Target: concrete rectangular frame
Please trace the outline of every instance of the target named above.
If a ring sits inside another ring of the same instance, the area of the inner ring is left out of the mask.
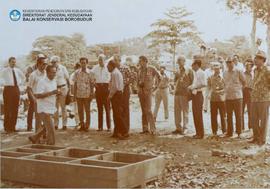
[[[46,187],[71,188],[122,188],[144,186],[146,182],[153,180],[160,176],[165,166],[164,158],[161,156],[156,156],[136,154],[110,151],[94,150],[71,147],[63,147],[43,145],[28,145],[19,147],[2,150],[0,151],[1,165],[1,179],[4,180],[14,181]]]

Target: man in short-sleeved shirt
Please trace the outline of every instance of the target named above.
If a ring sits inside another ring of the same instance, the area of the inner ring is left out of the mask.
[[[240,71],[236,69],[232,58],[229,57],[226,61],[227,67],[228,69],[224,72],[225,90],[226,103],[227,119],[227,127],[228,127],[226,135],[227,137],[231,137],[233,134],[233,112],[234,112],[236,120],[236,132],[239,138],[242,131],[242,104],[243,98],[242,89],[244,85],[245,87],[245,78],[242,71]]]
[[[55,80],[56,78],[57,86],[61,91],[61,95],[58,95],[57,97],[56,106],[57,110],[54,116],[54,121],[55,129],[58,129],[59,123],[59,110],[61,107],[62,119],[62,129],[65,130],[67,129],[67,117],[66,106],[65,102],[67,94],[69,90],[69,74],[65,66],[61,64],[60,63],[60,57],[56,56],[52,56],[50,62],[51,60],[51,64],[55,66],[57,70]]]
[[[56,110],[55,104],[56,102],[56,95],[59,95],[61,92],[57,88],[57,84],[55,80],[54,80],[56,73],[56,68],[53,66],[49,65],[46,69],[47,77],[38,81],[35,97],[37,102],[37,110],[38,116],[40,120],[44,125],[44,127],[40,127],[35,135],[29,137],[29,140],[33,143],[35,143],[39,141],[40,137],[46,133],[46,144],[50,145],[54,145],[55,143],[55,137],[53,121],[53,116]]]

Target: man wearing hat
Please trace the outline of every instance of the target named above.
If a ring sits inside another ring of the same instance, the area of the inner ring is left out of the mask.
[[[27,130],[30,131],[32,130],[32,125],[33,117],[35,106],[34,100],[29,92],[29,90],[27,90],[28,99],[29,101],[29,105],[27,115]],[[47,57],[43,54],[38,54],[36,58],[36,64],[28,66],[26,70],[26,75],[25,73],[26,81],[27,82],[29,82],[30,75],[36,70],[37,70],[37,65],[41,63],[42,61],[44,64]]]
[[[227,58],[226,63],[228,69],[224,72],[225,90],[226,103],[227,119],[227,130],[226,137],[232,137],[234,132],[233,125],[233,114],[234,112],[236,123],[236,132],[238,135],[238,137],[240,137],[242,130],[242,119],[243,117],[242,112],[243,94],[242,89],[244,85],[245,87],[245,78],[243,72],[236,68],[232,58],[228,57],[230,58]]]
[[[221,124],[222,132],[224,135],[226,131],[226,123],[225,118],[226,114],[225,103],[225,83],[223,78],[221,75],[221,64],[218,62],[213,62],[212,65],[212,69],[214,70],[214,74],[208,78],[208,89],[210,93],[210,102],[211,122],[211,126],[213,135],[215,136],[217,135],[218,125],[217,116],[218,118],[218,111],[220,115]]]
[[[243,120],[242,129],[245,130],[244,115],[245,111],[245,107],[247,107],[248,117],[248,129],[252,129],[251,116],[251,95],[253,80],[253,75],[252,71],[253,65],[254,64],[252,59],[247,59],[245,62],[245,70],[244,74],[246,83],[243,89]]]
[[[176,84],[175,88],[174,105],[174,113],[176,130],[171,133],[176,134],[184,134],[184,132],[187,128],[188,124],[189,102],[191,98],[191,94],[188,88],[192,83],[194,78],[193,71],[185,66],[185,59],[184,57],[180,57],[177,59],[177,63],[180,69],[176,72],[174,80]]]
[[[264,52],[262,51],[258,51],[256,55],[254,60],[256,67],[254,71],[254,77],[252,90],[251,94],[252,110],[252,114],[253,138],[252,143],[255,143],[261,145],[265,145],[266,141],[267,132],[269,124],[269,115],[270,93],[270,68],[265,65],[266,63],[266,56]]]
[[[65,66],[60,63],[60,57],[58,56],[52,56],[50,60],[51,64],[56,67],[57,72],[56,73],[56,77],[55,77],[57,84],[57,88],[60,89],[61,93],[61,94],[57,96],[56,103],[56,112],[54,115],[54,123],[56,131],[58,129],[59,121],[59,109],[61,106],[62,120],[62,129],[65,130],[67,129],[67,116],[66,105],[65,103],[67,94],[69,90],[69,74]]]
[[[158,88],[155,95],[155,102],[154,117],[155,121],[158,113],[158,112],[161,101],[163,101],[164,108],[165,120],[167,120],[169,116],[168,105],[169,86],[169,79],[165,72],[165,66],[160,66],[160,78],[161,76],[160,82],[158,86]]]

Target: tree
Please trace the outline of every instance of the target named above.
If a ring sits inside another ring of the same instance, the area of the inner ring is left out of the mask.
[[[35,40],[33,44],[33,51],[32,51],[30,56],[32,56],[32,53],[37,51],[43,53],[49,57],[53,55],[57,55],[61,58],[61,62],[65,64],[67,67],[71,68],[77,62],[78,62],[79,58],[83,56],[87,57],[90,54],[87,54],[87,48],[84,37],[82,34],[76,33],[71,36],[72,37],[64,36],[46,36],[40,37]]]
[[[193,13],[188,12],[185,8],[181,7],[174,7],[170,9],[165,13],[166,18],[164,19],[160,19],[155,22],[151,25],[154,29],[154,30],[146,35],[146,38],[150,39],[150,43],[149,48],[152,48],[160,45],[165,46],[167,51],[172,54],[173,60],[173,69],[175,69],[175,63],[176,49],[177,45],[178,45],[188,40],[198,40],[199,32],[198,34],[197,29],[192,20],[188,20],[187,17],[191,15]]]
[[[266,38],[268,50],[268,58],[270,58],[270,0],[226,0],[227,4],[227,5],[230,9],[234,9],[237,14],[241,14],[246,11],[250,12],[253,16],[253,25],[251,34],[251,38],[253,51],[253,54],[256,46],[255,36],[256,30],[256,21],[258,20],[263,23],[267,25],[267,38]],[[270,65],[269,61],[268,62]]]

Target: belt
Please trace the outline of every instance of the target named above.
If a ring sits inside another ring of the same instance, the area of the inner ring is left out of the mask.
[[[169,87],[167,86],[165,87],[159,87],[159,89],[165,89]]]
[[[61,88],[67,85],[65,84],[61,85],[58,85],[57,88]]]
[[[4,86],[4,88],[11,88],[18,87],[18,85],[14,85],[16,86]]]
[[[108,85],[108,83],[96,83],[96,85]]]

